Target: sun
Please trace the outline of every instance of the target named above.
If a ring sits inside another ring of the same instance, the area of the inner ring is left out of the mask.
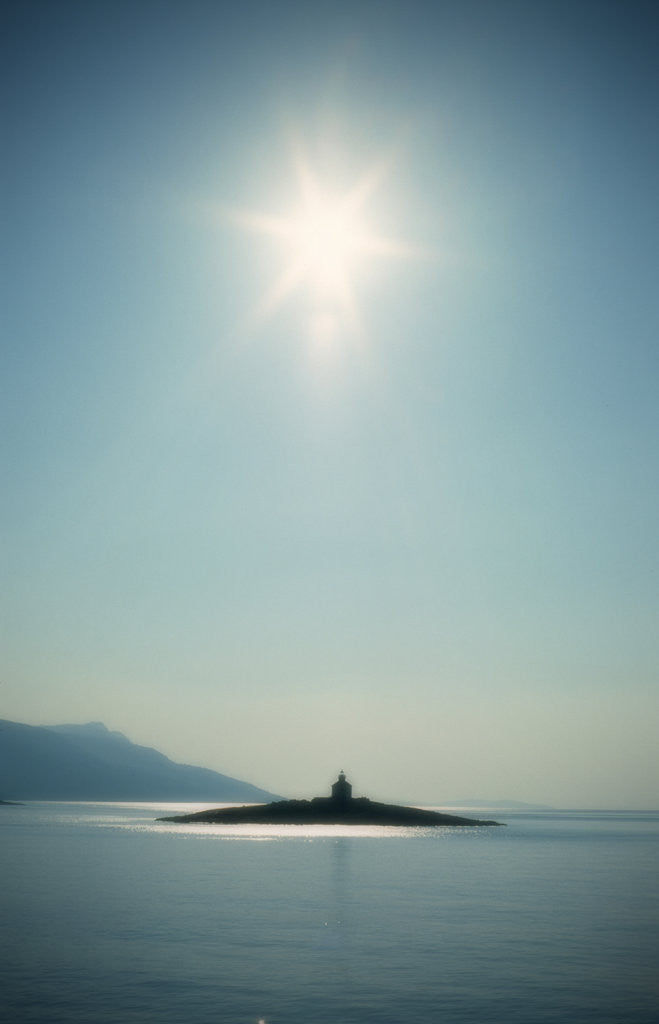
[[[367,237],[355,210],[347,199],[334,196],[315,187],[303,197],[300,213],[292,218],[285,233],[289,238],[292,259],[307,282],[322,295],[339,296],[345,293],[351,276],[356,270]]]
[[[280,247],[283,266],[259,303],[256,314],[259,319],[269,316],[296,292],[305,292],[310,314],[310,326],[315,337],[320,340],[360,334],[363,328],[358,292],[359,281],[375,259],[385,257],[408,257],[413,253],[409,246],[384,236],[369,221],[369,203],[387,171],[384,162],[373,163],[348,189],[341,190],[321,177],[298,149],[292,165],[297,188],[297,198],[293,208],[278,215],[253,212],[234,212],[233,217],[244,227],[270,238]]]

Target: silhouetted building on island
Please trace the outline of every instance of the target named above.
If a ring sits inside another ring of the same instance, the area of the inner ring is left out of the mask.
[[[189,822],[251,824],[319,824],[408,826],[459,825],[496,825],[498,822],[464,818],[411,806],[392,805],[373,801],[366,797],[352,797],[352,788],[342,769],[337,780],[331,787],[331,795],[314,797],[310,800],[278,800],[266,805],[256,805],[213,809],[186,815],[163,818],[157,820],[185,823]]]
[[[349,802],[352,798],[352,786],[346,779],[345,774],[342,769],[337,780],[331,787],[332,800],[338,804],[343,805]]]

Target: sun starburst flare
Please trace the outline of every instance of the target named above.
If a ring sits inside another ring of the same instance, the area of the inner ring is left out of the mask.
[[[411,258],[419,253],[406,243],[383,236],[370,225],[367,216],[367,206],[387,171],[384,163],[373,164],[346,192],[328,188],[313,171],[305,157],[298,153],[293,162],[300,200],[292,212],[279,216],[253,211],[232,211],[231,218],[243,227],[273,239],[282,247],[284,260],[283,269],[268,288],[256,308],[255,317],[260,320],[269,317],[296,292],[304,291],[310,304],[310,332],[315,341],[325,344],[341,336],[359,336],[362,332],[362,317],[357,295],[357,281],[375,258]]]

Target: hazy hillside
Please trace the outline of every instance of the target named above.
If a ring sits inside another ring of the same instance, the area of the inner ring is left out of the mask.
[[[40,727],[0,720],[0,797],[9,800],[130,800],[262,802],[277,799],[275,795],[247,783],[207,769],[175,763],[157,750],[137,745],[118,732],[111,732],[101,723]]]

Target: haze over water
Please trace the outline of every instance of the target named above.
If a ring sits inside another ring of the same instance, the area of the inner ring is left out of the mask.
[[[213,1024],[411,1024],[441,1020],[457,1024],[654,1024],[659,990],[656,967],[659,920],[658,815],[626,812],[507,814],[507,829],[427,829],[236,826],[176,826],[155,823],[158,814],[194,808],[190,805],[31,804],[0,809],[0,862],[3,878],[0,954],[3,1005],[8,1019],[17,1024]]]
[[[657,592],[658,268],[658,6],[641,0],[242,0],[6,0],[2,28],[3,241],[7,249],[0,397],[3,457],[0,718],[31,725],[102,721],[137,742],[292,798],[322,792],[342,766],[360,794],[400,804],[479,799],[620,810],[505,814],[506,829],[183,828],[154,822],[172,805],[42,804],[0,807],[0,1011],[15,1024],[656,1024],[659,990]]]
[[[656,807],[657,786],[657,347],[658,7],[640,0],[357,0],[328,2],[187,0],[11,0],[3,5],[3,238],[7,252],[1,385],[3,460],[0,716],[29,724],[100,721],[183,762],[198,763],[293,798],[317,791],[342,765],[361,793],[396,802],[509,798],[561,807]]]

